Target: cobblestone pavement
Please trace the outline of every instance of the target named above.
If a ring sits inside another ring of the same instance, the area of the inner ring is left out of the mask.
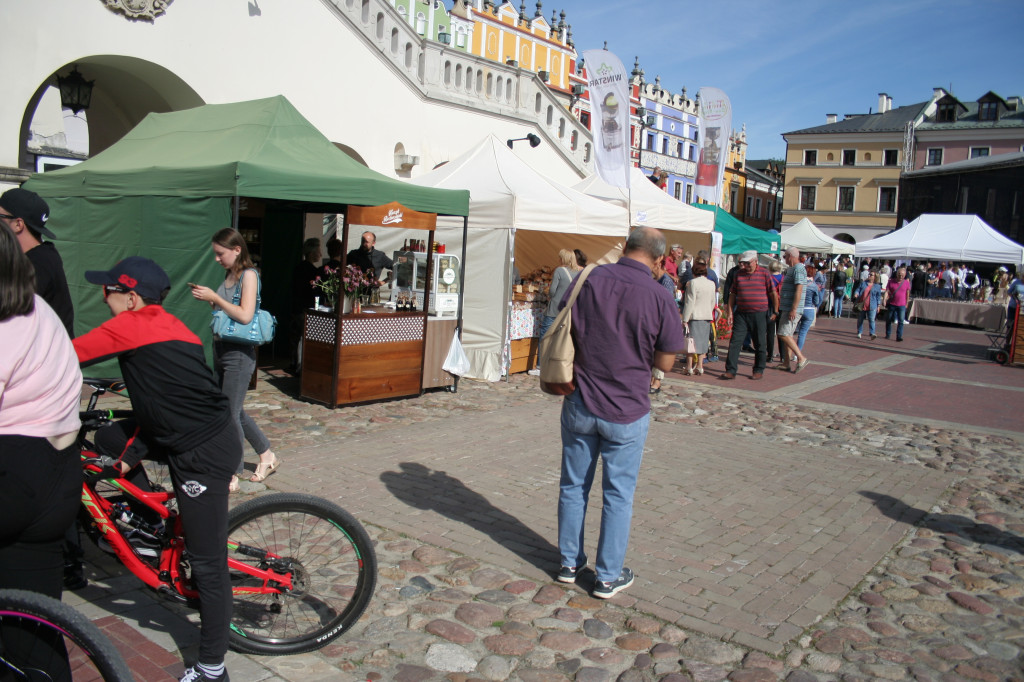
[[[654,403],[652,430],[641,478],[628,563],[638,572],[637,583],[608,603],[587,596],[585,574],[577,587],[553,583],[558,401],[537,391],[532,376],[495,384],[463,383],[457,395],[436,391],[415,399],[332,411],[291,398],[295,380],[272,371],[250,395],[248,405],[285,463],[267,482],[271,490],[300,490],[332,498],[363,520],[376,544],[381,573],[373,605],[355,629],[319,652],[278,658],[228,655],[234,679],[269,680],[747,680],[1024,680],[1024,481],[1019,418],[1002,429],[897,414],[807,397],[825,389],[823,374],[780,378],[754,393],[743,383],[672,377]],[[169,679],[195,651],[194,615],[157,602],[117,565],[93,548],[89,554],[94,585],[65,599],[88,613],[131,653],[140,680]],[[829,368],[829,387],[859,380],[892,358],[837,348],[819,363]],[[1019,368],[1003,368],[997,380],[948,379],[944,387],[954,395],[963,383],[1013,395],[1024,384]],[[943,363],[903,372],[908,396],[924,381],[943,382]],[[918,343],[909,363],[928,358],[938,343]],[[991,366],[975,358],[975,377],[985,377]],[[978,347],[982,335],[956,331]],[[588,525],[588,541],[595,542],[595,524]]]

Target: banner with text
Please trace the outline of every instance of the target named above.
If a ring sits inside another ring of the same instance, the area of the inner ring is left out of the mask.
[[[699,91],[700,104],[699,119],[699,134],[701,146],[696,177],[696,197],[713,204],[719,204],[721,197],[724,168],[727,161],[732,116],[730,99],[718,88],[702,87]]]
[[[628,77],[621,61],[611,52],[600,49],[584,51],[583,56],[587,70],[595,154],[595,165],[600,178],[610,185],[629,188],[630,150],[630,89]]]

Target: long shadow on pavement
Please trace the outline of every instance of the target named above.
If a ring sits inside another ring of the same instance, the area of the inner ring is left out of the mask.
[[[1024,537],[1002,530],[991,524],[980,524],[965,516],[950,514],[931,514],[907,505],[900,500],[891,496],[863,490],[858,493],[871,500],[881,512],[890,518],[926,528],[943,535],[955,535],[963,539],[983,545],[994,546],[1024,555]]]
[[[401,462],[401,472],[389,471],[381,474],[380,479],[394,496],[412,507],[434,511],[491,537],[494,541],[518,555],[525,561],[546,572],[551,572],[560,562],[557,548],[513,516],[491,504],[484,496],[469,488],[459,479],[449,475],[444,471],[432,470],[422,464],[411,462]]]

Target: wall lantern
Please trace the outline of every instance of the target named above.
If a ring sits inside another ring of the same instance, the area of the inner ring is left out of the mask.
[[[76,114],[90,107],[93,86],[95,81],[86,81],[75,65],[72,72],[67,77],[57,76],[61,102],[62,107],[70,109]]]
[[[541,139],[537,134],[530,133],[523,138],[510,139],[506,141],[507,146],[511,149],[513,148],[513,144],[517,141],[528,140],[531,148],[536,148],[541,143]]]

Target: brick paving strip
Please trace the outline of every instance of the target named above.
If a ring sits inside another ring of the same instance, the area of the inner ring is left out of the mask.
[[[331,411],[290,399],[262,381],[249,404],[287,464],[267,482],[273,490],[306,490],[338,501],[368,524],[380,556],[381,576],[374,604],[355,630],[320,652],[280,658],[228,656],[236,680],[450,679],[601,680],[1021,679],[1024,633],[1024,558],[1020,438],[867,416],[847,410],[745,396],[670,379],[658,401],[641,478],[629,560],[639,580],[610,603],[594,601],[579,587],[554,585],[548,575],[557,559],[554,547],[558,402],[536,392],[531,378],[517,377],[505,384],[465,384],[457,395],[433,393],[410,401]],[[178,660],[194,652],[195,632],[182,611],[157,603],[110,560],[91,549],[92,573],[101,583],[67,599],[97,619],[114,615]],[[181,666],[154,662],[173,676]],[[597,541],[593,523],[587,541]]]

